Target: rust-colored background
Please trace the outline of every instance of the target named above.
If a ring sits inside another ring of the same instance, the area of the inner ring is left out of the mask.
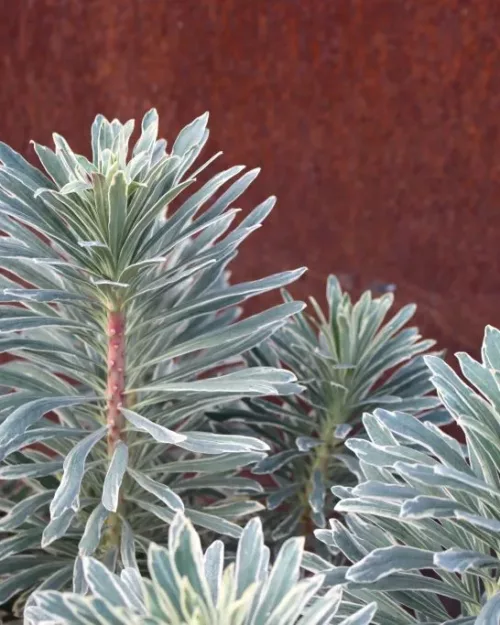
[[[96,113],[125,118],[141,116],[151,105],[159,109],[162,133],[172,139],[181,126],[207,109],[211,112],[211,151],[225,150],[224,164],[239,162],[264,169],[248,196],[254,204],[272,193],[278,196],[278,206],[266,225],[247,242],[235,269],[239,277],[251,277],[304,264],[311,269],[294,291],[298,296],[322,296],[326,275],[332,271],[352,276],[355,286],[366,286],[378,280],[397,284],[400,301],[414,300],[420,305],[419,323],[446,348],[477,350],[485,323],[500,325],[499,255],[500,223],[499,101],[500,97],[500,2],[489,0],[0,0],[0,138],[30,156],[29,139],[48,143],[53,129],[67,137],[74,148],[87,153],[89,126]]]

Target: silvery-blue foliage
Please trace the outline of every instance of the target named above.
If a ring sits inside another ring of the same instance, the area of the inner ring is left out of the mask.
[[[400,625],[423,623],[469,625],[499,625],[500,616],[500,331],[487,326],[479,362],[464,353],[456,354],[463,378],[439,358],[425,357],[432,376],[432,381],[441,399],[465,437],[465,446],[430,423],[424,423],[404,413],[382,410],[363,416],[369,440],[353,439],[348,444],[359,460],[363,480],[353,488],[333,489],[341,500],[336,509],[346,516],[346,524],[333,519],[329,530],[316,530],[316,536],[333,550],[342,552],[353,564],[329,571],[329,582],[345,584],[347,595],[356,600],[378,602],[379,608],[374,623]]]

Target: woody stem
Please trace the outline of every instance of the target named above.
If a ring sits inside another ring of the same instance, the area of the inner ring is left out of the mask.
[[[111,457],[118,440],[124,440],[124,418],[121,412],[125,389],[125,322],[123,312],[111,310],[108,314],[108,342],[107,365],[107,397],[108,453]]]
[[[117,443],[125,440],[125,421],[121,411],[124,400],[125,386],[125,316],[120,310],[109,310],[108,315],[107,331],[108,335],[107,364],[107,409],[106,416],[108,428],[107,441],[108,455],[111,460]],[[107,547],[112,549],[118,547],[120,541],[121,525],[118,513],[111,513],[108,519],[108,529],[106,539]]]

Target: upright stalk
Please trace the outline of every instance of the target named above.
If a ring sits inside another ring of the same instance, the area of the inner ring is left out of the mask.
[[[111,457],[119,440],[124,440],[124,418],[121,412],[125,389],[125,319],[123,313],[118,310],[110,310],[108,314],[107,386],[107,395],[108,453]]]
[[[117,442],[125,440],[125,421],[121,411],[124,400],[125,386],[125,314],[119,309],[109,309],[107,328],[108,339],[107,358],[107,409],[106,418],[108,427],[107,440],[108,456],[111,461]],[[106,542],[108,549],[118,548],[120,540],[120,531],[121,525],[118,513],[111,513],[108,519],[108,533]]]

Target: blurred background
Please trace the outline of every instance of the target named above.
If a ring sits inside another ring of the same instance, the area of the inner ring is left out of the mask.
[[[152,106],[158,108],[162,135],[172,140],[183,125],[206,110],[211,112],[211,136],[207,156],[221,149],[225,152],[218,166],[237,164],[263,168],[240,207],[247,209],[272,194],[278,197],[277,207],[262,229],[246,242],[234,269],[237,278],[252,278],[305,264],[310,270],[292,290],[297,297],[316,296],[322,300],[327,274],[336,272],[352,290],[394,283],[399,304],[415,301],[422,332],[452,352],[461,349],[476,353],[485,324],[500,325],[500,152],[499,148],[500,52],[499,43],[500,3],[495,0],[65,0],[0,0],[0,138],[34,161],[30,140],[50,144],[52,130],[64,135],[75,150],[88,154],[90,125],[97,113],[122,119],[139,118]]]

